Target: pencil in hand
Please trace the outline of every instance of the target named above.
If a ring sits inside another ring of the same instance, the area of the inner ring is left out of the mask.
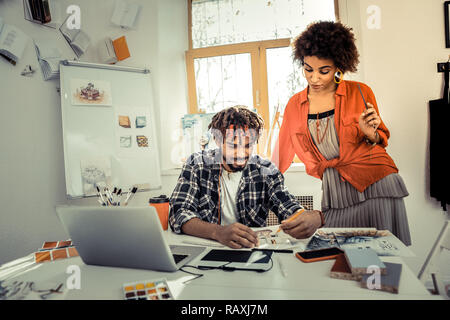
[[[298,211],[287,219],[286,222],[287,222],[291,221],[297,217],[306,210],[304,208]],[[277,233],[281,231],[281,225],[276,232]]]

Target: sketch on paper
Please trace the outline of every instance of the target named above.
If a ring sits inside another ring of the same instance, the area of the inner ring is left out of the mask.
[[[78,79],[71,79],[71,87],[72,105],[91,105],[112,106],[112,99],[110,82],[98,80]]]
[[[96,187],[99,186],[103,186],[111,184],[111,167],[110,158],[100,157],[99,158],[85,159],[80,160],[81,173],[83,190],[85,196],[96,195],[97,192]]]
[[[147,123],[146,118],[146,116],[136,116],[136,122],[135,120],[136,128],[142,128],[146,127]]]
[[[129,116],[123,115],[119,115],[119,126],[123,127],[124,128],[131,128],[131,124]]]
[[[130,148],[132,145],[132,140],[131,135],[127,135],[129,136],[120,136],[120,147],[123,148]]]
[[[204,150],[208,150],[217,148],[213,137],[208,127],[215,113],[208,113],[204,114],[200,113],[198,114],[186,114],[182,119],[183,142],[185,149],[185,156],[181,161],[185,161],[190,154]]]
[[[139,135],[135,138],[137,139],[137,143],[138,147],[148,147],[148,138],[146,136],[142,135]]]

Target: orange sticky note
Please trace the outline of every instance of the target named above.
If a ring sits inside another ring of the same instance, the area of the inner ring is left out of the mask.
[[[58,249],[52,250],[53,261],[54,260],[58,259],[62,259],[67,258],[67,255],[66,248],[62,248],[64,249]]]
[[[50,251],[43,251],[41,252],[35,252],[35,262],[38,263],[46,261],[51,261]]]
[[[54,248],[57,247],[57,243],[59,242],[56,241],[48,241],[44,242],[44,243],[42,247],[44,249]]]
[[[115,53],[118,61],[120,61],[130,57],[130,53],[128,47],[125,36],[122,36],[112,41]]]
[[[74,257],[79,255],[75,247],[70,247],[69,246],[68,251],[70,257]]]

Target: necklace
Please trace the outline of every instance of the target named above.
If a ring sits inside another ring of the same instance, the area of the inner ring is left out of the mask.
[[[320,124],[319,117],[319,113],[317,113],[316,128],[318,144],[320,144],[322,143],[325,136],[328,128],[329,122],[330,117],[327,117],[327,120],[325,129],[323,133],[322,138],[320,138],[320,130],[319,128]]]

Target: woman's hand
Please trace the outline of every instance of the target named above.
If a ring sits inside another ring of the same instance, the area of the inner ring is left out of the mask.
[[[367,102],[368,109],[361,113],[361,114],[359,118],[359,126],[362,131],[365,135],[367,137],[372,141],[374,142],[378,142],[378,136],[376,133],[376,131],[378,127],[381,123],[381,119],[377,113],[374,107],[371,103]]]

